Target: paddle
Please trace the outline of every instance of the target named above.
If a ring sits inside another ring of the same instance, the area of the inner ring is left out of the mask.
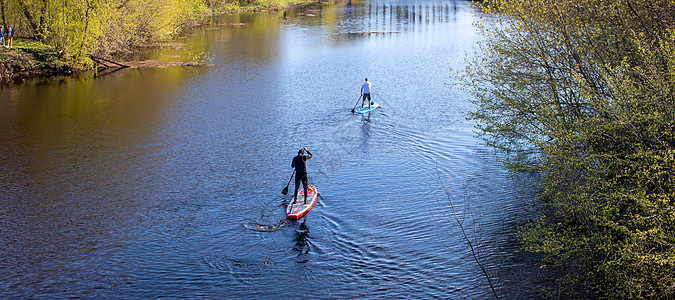
[[[288,193],[288,189],[291,181],[295,172],[295,170],[293,170],[293,172],[286,187],[282,190],[282,194],[285,195]]]
[[[360,101],[362,96],[364,95],[361,95],[358,99],[354,107],[351,111],[353,114],[355,111],[355,109],[358,104],[358,101]]]

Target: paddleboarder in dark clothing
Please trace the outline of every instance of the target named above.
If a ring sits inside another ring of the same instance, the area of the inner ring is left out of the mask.
[[[293,203],[297,202],[296,201],[300,182],[302,182],[304,189],[304,202],[306,205],[307,195],[308,179],[306,169],[306,161],[312,157],[311,152],[307,150],[307,146],[298,151],[298,155],[293,158],[291,166],[293,168],[295,168],[295,190],[294,194]],[[308,155],[304,155],[306,150]]]

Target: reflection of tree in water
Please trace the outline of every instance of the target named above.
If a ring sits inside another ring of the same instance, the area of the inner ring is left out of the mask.
[[[298,256],[304,255],[309,253],[310,248],[309,231],[309,226],[306,226],[306,221],[301,223],[298,229],[296,229],[297,234],[296,239],[296,244],[294,250],[299,251]],[[306,260],[300,262],[306,262]]]

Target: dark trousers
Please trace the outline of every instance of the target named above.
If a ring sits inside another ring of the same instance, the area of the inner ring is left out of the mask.
[[[366,99],[367,97],[369,105],[370,106],[371,97],[370,93],[364,93],[363,96],[362,106],[364,106]]]
[[[295,180],[295,186],[294,199],[298,198],[297,197],[298,192],[300,184],[301,181],[302,183],[304,188],[304,192],[305,202],[307,198],[307,196],[308,178],[307,173],[296,173]]]

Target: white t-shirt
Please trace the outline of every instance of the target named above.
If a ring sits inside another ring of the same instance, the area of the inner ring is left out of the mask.
[[[364,93],[370,93],[371,85],[371,83],[367,81],[365,82],[364,82],[362,86],[363,92]]]

